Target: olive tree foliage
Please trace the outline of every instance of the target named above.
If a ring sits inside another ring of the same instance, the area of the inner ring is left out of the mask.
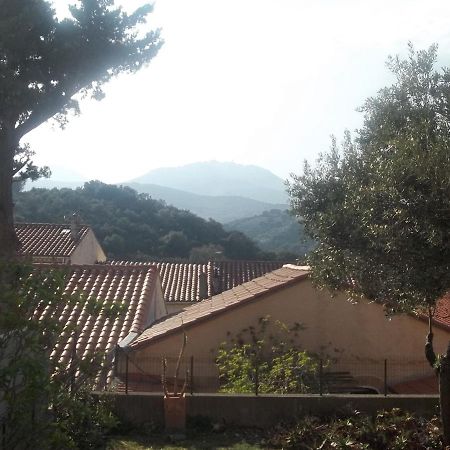
[[[321,155],[314,167],[306,163],[302,175],[293,175],[289,187],[292,211],[303,221],[308,234],[319,243],[309,258],[315,281],[333,290],[346,290],[355,296],[362,296],[383,303],[390,312],[410,311],[419,309],[432,311],[437,301],[450,287],[450,73],[448,69],[435,70],[437,47],[432,45],[428,50],[415,51],[410,43],[408,58],[389,57],[387,65],[395,77],[394,85],[381,89],[374,97],[368,98],[360,110],[364,115],[364,126],[352,136],[347,131],[340,146],[333,137],[330,151]]]
[[[134,73],[155,56],[162,43],[158,31],[142,31],[148,14],[153,8],[146,4],[130,14],[114,6],[114,0],[82,0],[70,7],[70,16],[61,20],[57,18],[50,2],[45,0],[0,0],[0,232],[0,260],[12,256],[17,247],[13,226],[12,182],[14,178],[22,180],[47,174],[49,169],[36,167],[32,162],[33,152],[22,140],[25,135],[49,119],[54,118],[63,126],[67,121],[69,112],[79,113],[79,97],[90,96],[98,100],[103,97],[102,86],[118,73]]]
[[[330,151],[321,156],[314,167],[306,165],[302,175],[293,175],[289,187],[292,209],[304,222],[306,231],[319,243],[308,259],[316,282],[333,290],[345,290],[355,297],[361,296],[383,303],[389,313],[415,311],[428,312],[429,327],[424,354],[439,375],[440,403],[445,445],[450,445],[450,344],[445,355],[436,356],[433,347],[432,318],[437,302],[450,288],[450,73],[446,68],[435,70],[437,47],[432,45],[428,50],[417,51],[410,45],[408,58],[390,57],[387,65],[396,78],[394,84],[379,91],[377,95],[366,100],[360,111],[364,113],[364,123],[353,139],[347,131],[340,147],[333,139]]]

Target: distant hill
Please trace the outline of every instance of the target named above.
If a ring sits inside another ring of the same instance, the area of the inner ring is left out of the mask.
[[[131,188],[105,184],[98,181],[91,181],[76,189],[33,189],[15,194],[15,218],[17,222],[63,223],[66,217],[77,211],[85,223],[91,225],[97,237],[110,258],[135,260],[159,257],[168,258],[196,258],[211,259],[211,256],[232,259],[247,259],[251,260],[272,259],[276,256],[263,253],[256,244],[243,234],[236,231],[226,232],[221,224],[212,220],[205,220],[187,211],[181,210],[153,199],[145,194],[139,194]]]
[[[272,209],[272,210],[263,212],[262,214],[230,222],[224,225],[224,228],[229,231],[233,230],[240,231],[255,241],[262,250],[273,252],[292,252],[300,257],[309,252],[314,246],[313,241],[306,237],[303,231],[303,227],[295,218],[291,216],[287,210]]]
[[[268,170],[252,165],[244,165],[228,162],[208,161],[210,162],[200,162],[178,167],[154,169],[144,175],[129,181],[129,183],[151,184],[163,186],[205,196],[235,196],[244,197],[267,203],[288,204],[288,199],[283,180]]]
[[[123,184],[136,190],[137,192],[149,194],[153,199],[162,200],[169,204],[181,209],[185,209],[205,219],[211,218],[219,222],[224,223],[243,218],[260,214],[266,210],[275,208],[284,209],[286,205],[280,204],[274,204],[237,196],[217,196],[201,195],[153,184],[128,183]]]

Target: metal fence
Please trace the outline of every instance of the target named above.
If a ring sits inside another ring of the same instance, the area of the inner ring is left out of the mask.
[[[264,366],[256,364],[242,369],[244,382],[238,388],[232,383],[226,373],[220,373],[219,368],[213,358],[196,358],[189,356],[180,360],[179,376],[177,381],[178,389],[186,382],[187,393],[211,393],[218,392],[259,394],[272,392],[277,393],[304,393],[324,395],[329,394],[382,394],[386,395],[405,394],[430,394],[437,393],[437,380],[434,372],[425,359],[419,360],[386,359],[382,360],[341,358],[333,360],[321,359],[315,361],[314,367],[287,367],[278,374],[278,378],[268,383],[267,371]],[[122,353],[116,361],[114,390],[125,392],[164,392],[161,380],[162,370],[162,356],[139,356]],[[178,360],[178,356],[166,356],[167,365],[166,380],[169,392],[173,387],[175,382],[173,374]]]

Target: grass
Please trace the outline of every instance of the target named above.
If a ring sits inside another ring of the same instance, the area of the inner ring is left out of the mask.
[[[118,436],[113,438],[109,443],[107,450],[206,450],[210,449],[221,450],[225,450],[229,449],[236,450],[254,450],[268,448],[265,443],[259,432],[246,430],[244,431],[210,432],[196,433],[192,436],[188,435],[185,439],[173,441],[167,436],[161,434],[157,434],[150,437],[140,436],[135,434],[130,436]]]

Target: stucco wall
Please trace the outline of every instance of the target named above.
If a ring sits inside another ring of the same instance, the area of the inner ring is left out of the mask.
[[[274,396],[214,395],[202,395],[187,396],[187,417],[194,417],[198,416],[207,417],[214,423],[224,423],[228,425],[262,427],[269,427],[274,426],[281,422],[288,422],[307,415],[324,416],[347,412],[352,413],[356,410],[368,414],[376,414],[379,410],[397,408],[417,414],[430,415],[435,413],[438,402],[438,397],[422,396],[398,396],[392,397],[355,395],[351,396]],[[157,425],[164,426],[163,395],[141,394],[105,394],[112,397],[115,411],[123,423],[139,426],[150,423]]]
[[[390,382],[396,382],[423,375],[424,365],[423,349],[427,328],[426,323],[407,315],[402,315],[386,318],[381,305],[362,301],[356,304],[348,301],[343,294],[332,298],[327,291],[320,291],[313,287],[309,279],[265,296],[258,300],[250,302],[192,326],[184,327],[188,337],[186,356],[193,355],[196,359],[213,358],[216,350],[222,342],[226,341],[229,334],[234,335],[244,328],[257,323],[258,318],[268,315],[289,325],[300,321],[306,328],[299,333],[302,347],[309,351],[337,356],[338,360],[355,360],[360,357],[366,361],[380,361],[376,373],[376,378],[382,378],[382,361],[386,359],[393,361],[409,361],[409,365],[395,367],[390,365]],[[154,356],[168,355],[175,356],[179,352],[182,335],[181,330],[148,344],[133,352],[133,360],[138,361]],[[435,349],[442,352],[446,349],[450,334],[440,329],[435,329]],[[355,373],[355,367],[350,364],[345,368]]]
[[[192,306],[192,303],[171,302],[166,302],[167,313],[170,314],[178,313],[179,312],[187,308],[188,307]]]
[[[97,262],[102,262],[106,261],[106,257],[92,230],[90,228],[86,235],[78,244],[76,248],[72,254],[70,259],[72,264],[84,265],[85,264],[93,264]]]

